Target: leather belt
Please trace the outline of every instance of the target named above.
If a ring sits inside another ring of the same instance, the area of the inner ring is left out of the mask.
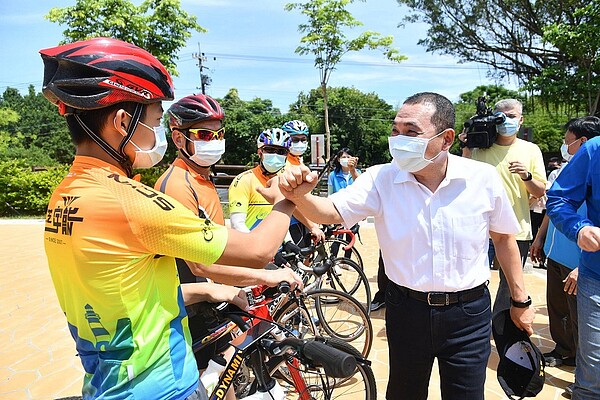
[[[480,298],[485,294],[485,289],[488,283],[484,283],[474,288],[456,292],[422,292],[413,290],[409,288],[398,285],[398,288],[409,297],[426,303],[431,306],[437,307],[441,306],[445,306],[457,303],[460,301],[465,302],[471,301]]]

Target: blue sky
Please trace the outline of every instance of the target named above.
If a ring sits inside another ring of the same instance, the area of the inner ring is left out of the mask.
[[[297,28],[304,20],[298,11],[286,12],[283,7],[290,0],[182,0],[182,6],[187,12],[197,16],[198,23],[207,29],[207,33],[194,33],[180,53],[178,64],[179,77],[174,77],[176,98],[200,92],[199,69],[192,54],[198,52],[198,45],[208,58],[206,64],[212,83],[206,93],[221,98],[232,88],[236,88],[244,101],[257,97],[269,99],[285,113],[301,91],[306,92],[319,86],[319,74],[310,56],[298,56],[294,51],[302,37]],[[394,46],[409,59],[396,65],[386,62],[379,51],[365,51],[347,54],[332,76],[329,85],[354,87],[364,92],[374,92],[390,104],[397,106],[409,95],[422,91],[436,91],[456,102],[459,94],[471,90],[480,84],[492,84],[486,74],[487,68],[473,64],[459,64],[452,57],[428,53],[416,41],[425,37],[427,26],[420,24],[410,24],[403,28],[397,26],[407,11],[394,0],[372,0],[353,4],[349,10],[365,25],[349,32],[348,37],[355,37],[361,30],[371,30],[395,37]],[[0,92],[12,86],[24,92],[31,83],[40,91],[43,74],[42,63],[38,50],[54,46],[62,39],[62,31],[66,28],[46,21],[43,17],[51,7],[62,7],[74,5],[76,0],[22,0],[0,2],[0,33],[4,39],[1,46],[3,55],[0,59]]]

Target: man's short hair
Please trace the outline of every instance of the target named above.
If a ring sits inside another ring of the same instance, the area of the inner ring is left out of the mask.
[[[500,112],[515,108],[519,110],[519,114],[522,115],[523,107],[522,103],[519,100],[515,99],[505,99],[498,101],[494,106],[494,111],[496,112]]]
[[[93,110],[78,111],[78,116],[91,131],[99,135],[100,133],[107,123],[112,123],[112,120],[107,122],[107,117],[112,113],[120,109],[123,109],[131,114],[134,112],[137,103],[133,102],[123,102],[121,103],[113,104],[107,107]],[[65,117],[71,136],[72,141],[76,146],[86,141],[92,140],[90,136],[76,119],[74,114],[70,114]],[[141,115],[141,120],[145,117],[147,108],[145,105]]]
[[[408,97],[403,104],[413,105],[418,104],[430,104],[436,109],[431,117],[431,122],[436,128],[438,132],[448,129],[454,129],[455,123],[455,110],[453,104],[445,97],[439,94],[430,92],[421,92]]]
[[[584,137],[590,139],[600,134],[600,118],[593,116],[586,116],[584,117],[576,118],[569,121],[566,130],[574,134],[578,138]]]

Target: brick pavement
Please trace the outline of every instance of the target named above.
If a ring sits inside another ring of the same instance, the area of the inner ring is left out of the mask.
[[[55,296],[43,250],[43,229],[40,222],[34,223],[27,221],[0,221],[0,252],[5,255],[0,262],[0,341],[3,345],[0,351],[0,400],[60,399],[80,395],[83,372],[64,319]],[[534,341],[542,351],[550,351],[552,346],[547,326],[548,319],[545,304],[545,275],[539,269],[525,275],[527,287],[538,309],[535,325]],[[371,355],[380,399],[384,399],[388,373],[387,360],[387,347],[382,309],[373,313],[372,318],[375,339]],[[373,227],[366,223],[361,229],[362,244],[356,243],[365,261],[365,267],[374,294],[376,290],[377,255],[378,247]],[[547,368],[547,379],[545,387],[537,398],[545,400],[563,398],[563,388],[573,381],[573,367]],[[496,380],[495,369],[498,359],[494,348],[487,370],[486,400],[506,399]],[[439,399],[439,380],[435,368],[430,385],[430,400]],[[497,286],[497,272],[493,272],[490,288],[493,292]]]

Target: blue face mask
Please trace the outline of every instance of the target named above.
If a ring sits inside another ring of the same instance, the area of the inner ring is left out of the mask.
[[[514,135],[518,132],[519,128],[519,124],[520,118],[521,117],[513,118],[506,117],[505,122],[502,124],[497,126],[497,133],[502,136],[510,136]]]
[[[282,169],[285,166],[287,157],[286,155],[273,154],[267,153],[263,154],[262,164],[265,169],[270,173],[275,173]]]

